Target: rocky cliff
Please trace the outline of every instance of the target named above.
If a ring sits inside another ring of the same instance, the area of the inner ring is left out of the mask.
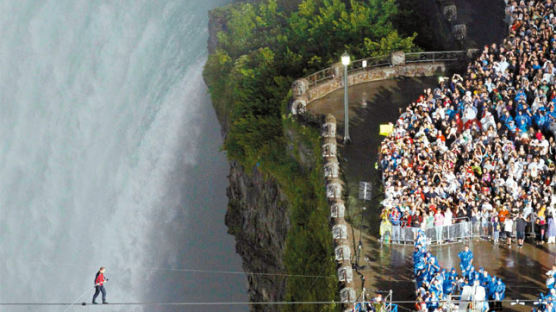
[[[226,222],[230,234],[234,236],[236,241],[236,250],[242,258],[244,272],[262,272],[270,274],[247,274],[248,284],[249,300],[253,302],[264,302],[281,301],[284,296],[286,285],[285,277],[275,273],[282,273],[286,271],[283,261],[285,243],[289,225],[285,197],[275,180],[269,177],[265,177],[257,168],[245,168],[235,161],[230,161],[229,186],[226,192],[229,200]],[[226,18],[222,11],[217,10],[210,12],[208,48],[210,53],[214,52],[217,44],[217,32],[226,30]],[[222,129],[223,137],[227,135],[227,113],[215,105],[216,112]],[[274,305],[265,306],[258,305],[250,307],[250,311],[280,311],[279,307]]]
[[[287,208],[284,202],[285,198],[274,180],[265,178],[256,168],[248,171],[235,161],[231,161],[229,179],[230,185],[227,192],[229,200],[229,205],[226,217],[226,224],[229,229],[229,233],[235,236],[236,242],[236,250],[242,258],[244,271],[249,272],[281,273],[285,271],[283,260],[284,247],[288,228]],[[285,277],[278,275],[247,275],[249,286],[249,299],[256,302],[267,301],[281,301],[285,290]],[[277,306],[253,306],[251,311],[278,311]]]

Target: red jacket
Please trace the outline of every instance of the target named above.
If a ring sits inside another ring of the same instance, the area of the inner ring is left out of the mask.
[[[103,286],[102,285],[104,284],[105,280],[103,273],[98,272],[97,276],[95,280],[95,285]]]

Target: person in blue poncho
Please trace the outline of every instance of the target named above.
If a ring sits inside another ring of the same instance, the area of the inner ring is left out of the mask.
[[[453,106],[454,105],[450,105],[445,108],[445,115],[448,116],[448,120],[451,121],[454,117],[456,113],[456,111]]]
[[[436,275],[436,276],[441,282],[442,285],[447,277],[447,273],[446,269],[442,268],[441,269]]]
[[[443,285],[440,279],[441,278],[435,277],[432,282],[429,289],[430,289],[431,292],[435,294],[437,298],[442,299],[443,297]]]
[[[494,276],[493,275],[490,279],[486,288],[488,294],[488,298],[491,300],[494,300],[494,295],[496,291],[497,283],[497,278]]]
[[[549,105],[549,108],[547,114],[549,118],[550,121],[553,122],[556,120],[556,110],[553,105]]]
[[[523,90],[519,90],[516,94],[515,98],[513,99],[517,102],[523,101],[525,102],[527,101],[527,97],[525,92]]]
[[[555,288],[556,272],[556,265],[553,265],[552,269],[544,274],[547,275],[546,285],[549,290]]]
[[[550,289],[548,293],[546,295],[542,293],[540,293],[539,297],[539,301],[542,302],[546,303],[549,302],[553,302],[556,298],[556,289]]]
[[[419,246],[424,250],[425,248],[428,244],[426,236],[423,230],[419,229],[417,232],[417,238],[415,244]]]
[[[470,251],[469,246],[465,246],[463,251],[457,254],[460,260],[460,266],[461,272],[463,276],[467,276],[469,271],[472,267],[473,258],[473,254],[471,250]]]
[[[423,261],[424,256],[426,252],[423,247],[417,246],[416,247],[413,254],[413,262],[416,263]]]
[[[543,129],[543,130],[546,128],[544,127],[548,125],[548,118],[546,114],[545,113],[545,109],[544,107],[540,107],[537,111],[533,118],[534,122],[537,126],[539,129]]]
[[[480,282],[481,286],[485,287],[485,290],[488,286],[489,282],[490,282],[491,278],[487,271],[483,269],[482,274],[480,276]]]
[[[467,271],[467,278],[471,286],[474,282],[476,277],[478,277],[478,272],[474,269],[476,268],[472,267]]]
[[[554,301],[555,296],[556,294],[556,290],[552,289],[551,292],[546,295],[545,295],[541,293],[539,296],[539,306],[538,311],[543,311],[547,312],[547,311],[551,312],[555,312]]]
[[[423,270],[419,270],[415,275],[416,286],[418,287],[422,287],[425,281],[425,271]]]
[[[449,274],[450,274],[451,278],[455,280],[455,278],[456,280],[458,276],[457,272],[455,268],[452,268]]]
[[[446,295],[450,295],[454,292],[456,284],[456,282],[457,274],[454,278],[454,276],[452,276],[451,272],[446,272],[443,284],[443,291]]]
[[[479,282],[479,286],[481,282],[481,274],[478,272],[476,271],[471,274],[470,275],[470,283],[473,284],[475,283],[475,281]]]
[[[505,122],[505,127],[511,132],[509,133],[515,134],[517,129],[516,125],[514,120],[507,120],[506,124]]]
[[[436,272],[434,265],[431,262],[430,264],[430,260],[427,260],[424,271],[425,271],[424,278],[427,282],[430,282]]]
[[[437,308],[439,307],[439,297],[433,292],[431,292],[429,296],[425,299],[426,304],[429,311],[433,311]]]
[[[549,110],[547,113],[547,121],[548,127],[547,125],[548,131],[550,131],[555,137],[556,135],[556,110],[553,105],[551,105],[549,106]]]
[[[509,111],[505,110],[503,114],[499,117],[500,121],[504,124],[508,124],[509,121],[514,119],[513,118],[512,116],[511,116]]]
[[[505,293],[506,287],[504,283],[503,283],[501,279],[497,279],[496,286],[494,290],[493,300],[495,300],[494,309],[496,311],[501,311],[502,309],[502,301],[505,297]]]
[[[523,110],[519,110],[517,115],[515,118],[516,125],[520,132],[522,133],[526,133],[531,125],[531,119],[528,114],[524,113]]]
[[[425,255],[427,261],[434,265],[435,265],[440,269],[438,265],[438,262],[436,257],[429,251],[427,251]]]

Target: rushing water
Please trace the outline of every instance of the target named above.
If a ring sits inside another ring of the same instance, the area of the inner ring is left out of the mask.
[[[201,274],[167,269],[241,270],[240,260],[233,250],[233,239],[227,235],[223,222],[226,205],[225,193],[227,166],[219,147],[221,143],[218,126],[201,77],[202,64],[206,58],[207,10],[227,2],[223,0],[137,1],[101,1],[79,0],[22,1],[0,0],[0,123],[0,302],[90,302],[94,274],[101,264],[107,267],[109,302],[171,301],[246,301],[244,275]],[[175,311],[245,311],[247,307],[203,308],[179,307]],[[59,311],[63,308],[34,307],[15,309],[19,311]],[[109,310],[143,310],[138,307],[113,308]],[[161,310],[150,306],[145,311]]]

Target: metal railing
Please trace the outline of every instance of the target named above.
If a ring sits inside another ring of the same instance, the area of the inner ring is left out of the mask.
[[[405,53],[406,64],[412,63],[429,62],[446,62],[459,61],[467,57],[467,51],[436,51],[432,52],[415,52]],[[391,55],[383,55],[355,60],[348,67],[348,73],[352,73],[365,70],[392,65],[391,60]],[[305,78],[309,83],[309,87],[313,87],[321,83],[331,80],[335,78],[334,67],[329,67],[309,75]]]
[[[313,87],[323,82],[328,81],[333,79],[335,75],[334,73],[334,69],[331,67],[329,67],[314,73],[310,75],[305,78],[309,83],[309,87]]]
[[[428,243],[433,244],[445,244],[463,241],[474,238],[493,239],[495,238],[493,227],[491,222],[469,221],[468,218],[458,220],[461,221],[451,225],[437,226],[426,228],[424,230]],[[381,237],[381,242],[385,243],[385,240],[394,244],[412,244],[420,228],[397,226],[393,226],[387,231],[387,237]],[[533,219],[527,229],[526,235],[531,236],[535,236]],[[501,224],[501,230],[498,234],[498,240],[506,238],[503,224]],[[514,222],[511,233],[511,237],[515,239],[516,231],[516,223]]]
[[[393,294],[393,290],[385,291],[376,291],[377,293],[384,294],[388,294],[380,302],[372,301],[366,301],[366,295],[365,288],[363,288],[361,295],[358,299],[354,306],[353,311],[358,312],[398,312],[398,305],[392,302]]]
[[[348,68],[348,73],[356,72],[362,70],[366,70],[370,68],[374,68],[378,67],[389,66],[391,65],[391,55],[382,55],[378,56],[360,59],[352,61]]]
[[[471,228],[471,222],[467,221],[462,221],[451,225],[435,226],[423,229],[429,244],[444,244],[462,241],[473,237],[473,232]],[[413,244],[418,232],[421,228],[394,226],[393,225],[387,236],[388,241],[394,244]],[[381,241],[385,243],[385,237],[381,237]]]
[[[457,61],[462,59],[467,56],[467,51],[439,51],[437,52],[423,52],[409,53],[405,53],[406,64],[409,63],[431,62],[444,61],[442,62],[451,61]]]
[[[479,220],[475,221],[471,221],[472,238],[494,239],[494,234],[492,222],[487,222]],[[536,234],[534,230],[535,228],[535,220],[531,219],[529,222],[529,226],[527,226],[525,234],[527,236],[535,236]],[[498,239],[505,238],[504,224],[501,224],[501,229],[498,235]],[[515,221],[512,226],[512,230],[511,233],[513,239],[516,235],[516,228],[517,226]]]

